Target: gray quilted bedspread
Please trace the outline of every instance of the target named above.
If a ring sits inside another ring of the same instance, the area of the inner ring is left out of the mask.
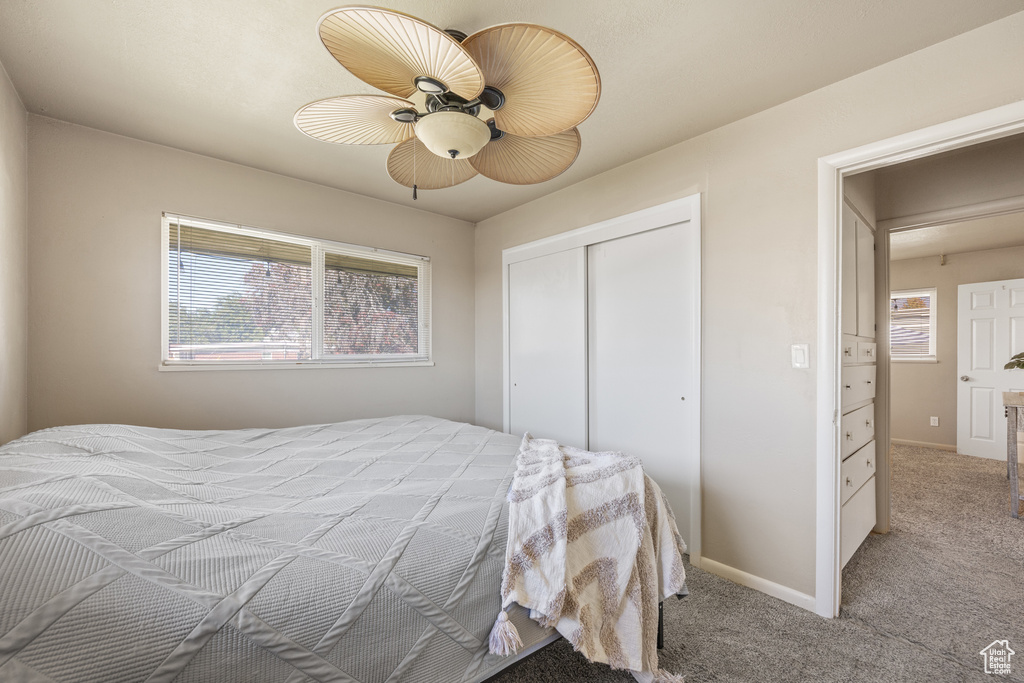
[[[36,432],[0,448],[0,681],[97,683],[148,682],[472,681],[492,673],[502,663],[486,653],[486,638],[499,607],[499,589],[507,527],[505,494],[512,477],[518,438],[478,427],[420,415],[292,428],[224,431],[177,431],[115,425],[61,427]]]

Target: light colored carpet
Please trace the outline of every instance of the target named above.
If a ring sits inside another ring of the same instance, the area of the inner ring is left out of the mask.
[[[893,455],[893,521],[890,535],[871,535],[844,570],[842,611],[839,619],[824,620],[811,613],[687,566],[690,598],[669,601],[665,605],[666,648],[661,651],[662,667],[685,675],[688,682],[833,681],[906,682],[1024,680],[1024,521],[1009,518],[1005,463],[934,450],[896,446]],[[559,641],[495,679],[494,683],[631,682],[632,676],[584,661],[565,641]],[[1017,652],[1010,679],[984,675],[980,650],[996,639],[1008,639]]]

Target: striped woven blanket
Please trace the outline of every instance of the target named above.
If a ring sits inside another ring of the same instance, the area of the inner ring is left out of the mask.
[[[509,492],[509,530],[502,586],[502,608],[515,602],[531,610],[530,616],[543,626],[553,627],[590,661],[607,663],[613,668],[630,670],[639,681],[674,681],[682,679],[659,669],[656,643],[659,601],[685,590],[685,574],[681,556],[686,550],[670,508],[657,484],[644,474],[639,458],[611,452],[596,453],[559,445],[556,441],[531,438],[527,433],[518,451],[514,479]],[[491,652],[505,655],[515,650],[515,630],[501,612],[491,634]]]

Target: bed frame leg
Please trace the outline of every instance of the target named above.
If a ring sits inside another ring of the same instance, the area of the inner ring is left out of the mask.
[[[659,602],[658,624],[657,637],[657,644],[656,642],[657,649],[664,649],[664,639],[663,616],[663,603]]]

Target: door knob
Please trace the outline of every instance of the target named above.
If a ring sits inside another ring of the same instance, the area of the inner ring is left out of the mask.
[[[969,381],[970,377],[966,375],[962,375],[960,378],[961,381],[965,382]]]

